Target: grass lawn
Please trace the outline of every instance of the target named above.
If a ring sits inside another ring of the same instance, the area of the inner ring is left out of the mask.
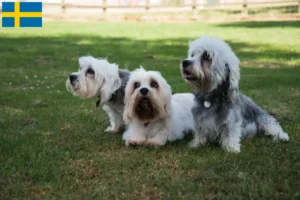
[[[251,22],[208,24],[191,22],[179,23],[135,23],[127,22],[111,23],[107,22],[89,23],[47,22],[42,29],[0,29],[0,193],[1,199],[166,199],[300,199],[300,38],[300,21],[293,22]],[[107,57],[109,61],[118,63],[121,68],[133,69],[141,65],[150,70],[160,70],[171,86],[174,92],[191,92],[190,88],[182,80],[179,70],[179,63],[187,55],[187,42],[204,34],[208,34],[224,38],[231,46],[241,60],[241,73],[240,90],[268,111],[274,113],[286,132],[290,134],[290,143],[275,143],[269,138],[263,137],[242,141],[242,152],[238,154],[226,153],[216,146],[208,146],[194,150],[186,147],[192,137],[158,148],[141,147],[126,148],[120,134],[103,133],[109,123],[107,117],[100,107],[95,107],[96,99],[84,100],[74,97],[65,90],[65,82],[69,74],[78,69],[78,57],[89,54],[98,57]]]

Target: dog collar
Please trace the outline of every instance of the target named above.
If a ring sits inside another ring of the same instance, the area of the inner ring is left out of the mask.
[[[101,97],[99,96],[97,97],[99,98],[96,102],[96,107],[99,107],[101,101]],[[116,95],[116,92],[114,92],[111,97],[108,101],[112,101]]]
[[[228,102],[229,100],[228,94],[227,91],[221,91],[223,90],[219,88],[214,91],[210,93],[203,96],[202,102],[205,108],[210,108],[213,103],[217,103]]]
[[[99,106],[101,100],[101,97],[99,96],[97,97],[99,98],[96,103],[96,107],[100,107]]]
[[[118,92],[120,88],[118,89],[113,93],[112,92],[111,98],[107,101],[113,101],[115,98],[117,94],[117,92]],[[123,75],[124,76],[122,72],[119,70],[118,73],[119,78],[122,80]]]
[[[210,101],[205,101],[204,104],[205,107],[208,108],[212,105],[211,104]]]
[[[112,94],[109,100],[107,101],[114,101],[116,99],[117,93],[119,93],[118,95],[124,95],[122,90],[124,90],[124,86],[122,86],[123,85],[127,83],[127,79],[123,79],[126,78],[128,76],[129,72],[120,70],[118,70],[118,75],[121,80],[122,81],[121,87],[118,89],[113,93]],[[99,98],[96,102],[96,107],[98,107],[100,105],[101,101],[101,92],[100,92],[102,88],[103,87],[99,88],[98,94],[98,98]],[[106,80],[104,78],[104,83],[102,84],[104,84]],[[123,83],[124,82],[125,80],[125,83]]]
[[[112,101],[116,95],[117,92],[114,92],[111,96],[111,98],[107,101]]]
[[[228,95],[228,90],[230,86],[230,70],[227,64],[226,63],[226,67],[228,71],[226,79],[224,80],[222,84],[221,84],[214,90],[208,93],[205,93],[200,100],[201,104],[203,103],[204,107],[208,108],[212,106],[210,105],[213,103],[217,103],[226,102],[230,101]]]

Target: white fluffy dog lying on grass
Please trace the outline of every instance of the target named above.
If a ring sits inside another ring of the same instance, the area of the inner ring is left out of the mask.
[[[145,71],[142,67],[132,72],[125,90],[125,106],[123,116],[124,121],[128,126],[126,132],[124,133],[123,138],[126,142],[126,146],[131,145],[141,145],[162,146],[168,141],[172,141],[183,138],[186,131],[194,130],[193,118],[191,110],[194,100],[194,96],[189,93],[185,93],[172,95],[171,88],[159,72],[153,71]]]

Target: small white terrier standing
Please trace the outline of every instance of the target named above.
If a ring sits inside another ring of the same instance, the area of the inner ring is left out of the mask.
[[[145,71],[142,67],[132,72],[125,90],[125,105],[123,117],[124,121],[128,126],[126,131],[123,136],[123,139],[126,140],[126,146],[131,145],[139,145],[162,146],[168,141],[172,141],[183,138],[186,131],[194,130],[193,119],[191,110],[194,100],[194,96],[189,93],[172,95],[171,88],[159,72],[153,71]]]
[[[69,77],[66,82],[66,86],[67,90],[71,92],[75,95],[80,97],[84,99],[95,97],[99,97],[99,100],[97,102],[97,107],[100,103],[104,103],[103,109],[106,111],[109,116],[110,122],[110,126],[104,131],[109,132],[118,132],[120,127],[123,125],[122,113],[123,114],[124,103],[125,87],[130,76],[130,72],[126,70],[120,70],[116,64],[110,64],[107,60],[103,59],[97,59],[91,56],[85,56],[79,58],[79,71],[72,73]]]

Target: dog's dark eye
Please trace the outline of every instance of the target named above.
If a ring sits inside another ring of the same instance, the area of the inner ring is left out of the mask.
[[[194,57],[194,54],[191,54],[191,57]]]
[[[140,83],[139,82],[135,82],[134,85],[134,87],[135,89],[140,87]]]
[[[95,73],[93,69],[90,68],[85,72],[89,74],[94,74]]]
[[[210,60],[210,58],[207,52],[204,52],[202,56],[202,60],[206,61]]]
[[[153,81],[152,81],[150,85],[152,88],[158,88],[158,86],[157,82]]]

